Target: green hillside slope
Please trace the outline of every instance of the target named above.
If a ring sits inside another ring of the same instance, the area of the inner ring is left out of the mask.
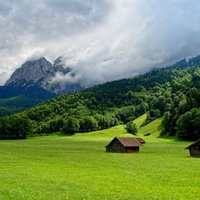
[[[173,66],[166,68],[152,71],[143,75],[132,78],[109,82],[86,89],[72,94],[59,96],[18,114],[14,115],[16,119],[23,118],[29,121],[33,129],[27,132],[32,135],[47,135],[56,133],[71,134],[80,132],[83,133],[87,132],[107,129],[117,125],[124,124],[137,118],[146,113],[142,118],[137,119],[136,123],[140,126],[147,124],[156,119],[160,122],[162,121],[162,132],[155,133],[155,135],[163,134],[172,136],[176,135],[188,139],[195,139],[200,137],[200,125],[196,122],[200,117],[200,56],[187,60],[182,60]],[[0,118],[0,134],[6,135],[12,132],[12,125],[8,118]],[[191,123],[184,123],[187,121]],[[7,127],[9,123],[11,126]]]
[[[149,133],[152,135],[150,136],[159,137],[163,129],[162,123],[163,117],[160,117],[144,126],[143,126],[139,128],[139,132],[138,134],[144,135],[145,133]]]
[[[42,88],[36,86],[24,87],[18,87],[4,86],[0,86],[0,116],[4,116],[19,112],[28,108],[35,106],[40,103],[48,100],[56,96],[56,95],[52,93],[47,91]]]

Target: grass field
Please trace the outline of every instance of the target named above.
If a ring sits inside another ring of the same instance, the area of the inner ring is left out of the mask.
[[[183,149],[192,142],[182,142],[169,139],[156,138],[154,135],[142,138],[146,139],[146,144],[141,148],[139,153],[126,154],[120,153],[105,153],[105,147],[114,136],[127,136],[123,126],[118,126],[107,130],[94,132],[86,134],[78,134],[69,137],[59,136],[47,136],[31,138],[24,140],[10,140],[0,141],[0,200],[56,200],[80,200],[84,199],[93,200],[105,200],[103,199],[113,200],[148,199],[169,200],[200,199],[199,187],[200,185],[200,172],[199,167],[200,163],[200,159],[190,157],[188,150]],[[150,131],[146,126],[139,129],[139,136],[142,136],[143,131]],[[149,128],[153,128],[151,123]]]

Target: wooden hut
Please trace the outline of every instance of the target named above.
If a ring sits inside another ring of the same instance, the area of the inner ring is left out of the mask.
[[[106,152],[117,152],[126,153],[124,152],[129,153],[135,153],[139,152],[139,147],[143,145],[135,138],[127,137],[115,137],[106,147]]]
[[[145,144],[146,142],[144,139],[140,138],[134,138],[137,139],[141,144]]]
[[[185,148],[185,149],[189,149],[190,155],[190,156],[195,157],[200,157],[200,139],[198,140]]]
[[[144,134],[144,136],[148,136],[152,135],[148,132]]]

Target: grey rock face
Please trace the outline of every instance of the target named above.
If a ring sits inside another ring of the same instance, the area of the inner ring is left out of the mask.
[[[70,84],[66,82],[57,82],[53,84],[51,84],[51,80],[56,77],[57,73],[58,73],[62,76],[64,76],[72,71],[69,67],[65,67],[62,62],[62,58],[60,57],[56,59],[53,65],[43,57],[36,61],[29,61],[25,63],[21,66],[21,68],[16,69],[15,72],[11,75],[10,79],[6,82],[4,86],[14,86],[12,87],[19,86],[25,86],[29,87],[31,85],[36,85],[41,87],[53,93],[60,94],[70,93],[83,89],[80,85],[79,83],[74,84]]]
[[[55,72],[59,72],[60,74],[65,75],[71,71],[70,67],[64,67],[64,64],[62,62],[62,58],[61,57],[57,58],[54,62],[53,67],[55,71]]]
[[[11,84],[20,85],[20,84],[22,81],[23,80],[28,83],[36,83],[40,80],[43,79],[43,81],[44,81],[54,75],[54,71],[51,63],[44,58],[42,58],[36,61],[29,61],[22,65],[21,68],[16,69],[16,71],[12,74],[10,78],[5,84],[5,86],[7,86]]]

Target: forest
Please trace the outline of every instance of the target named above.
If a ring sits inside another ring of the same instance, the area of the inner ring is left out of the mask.
[[[46,101],[54,97],[56,97],[56,94],[49,92],[38,86],[32,86],[30,82],[29,85],[27,83],[26,86],[16,85],[6,86],[0,86],[0,117],[3,116],[9,115],[22,111],[26,109],[34,106],[44,101]],[[23,81],[22,84],[23,85]]]
[[[79,132],[86,132],[104,129],[120,124],[126,124],[145,113],[147,113],[147,118],[144,124],[148,123],[155,119],[163,116],[163,130],[161,134],[175,137],[181,139],[194,140],[200,137],[200,82],[200,55],[188,60],[184,59],[172,66],[160,69],[157,69],[136,77],[113,81],[91,87],[81,91],[72,94],[62,95],[42,103],[34,107],[12,115],[0,118],[0,139],[15,138],[26,138],[27,136],[57,134],[73,134]]]

